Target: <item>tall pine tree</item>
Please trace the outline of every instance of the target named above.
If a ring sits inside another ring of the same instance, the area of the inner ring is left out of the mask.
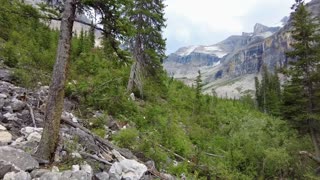
[[[128,92],[132,92],[134,88],[138,88],[142,96],[142,85],[143,77],[149,76],[152,77],[156,77],[162,69],[161,64],[165,56],[165,40],[162,36],[162,31],[165,26],[164,10],[165,6],[162,0],[140,0],[134,2],[132,10],[130,14],[130,21],[134,24],[135,28],[135,32],[134,37],[130,39],[130,49],[132,53],[135,62],[132,66],[127,88]]]
[[[320,159],[320,104],[320,97],[319,90],[320,92],[319,64],[320,60],[318,55],[319,51],[319,26],[317,21],[313,18],[306,8],[304,1],[300,0],[297,0],[293,7],[294,11],[292,22],[293,27],[292,36],[295,42],[292,44],[293,50],[287,53],[287,57],[291,58],[290,68],[286,71],[289,81],[285,84],[283,96],[283,117],[288,120],[297,128],[302,132],[310,134],[315,150],[316,157]]]

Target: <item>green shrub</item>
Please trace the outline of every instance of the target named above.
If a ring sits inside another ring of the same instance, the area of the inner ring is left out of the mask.
[[[119,131],[117,134],[116,133],[113,137],[113,138],[117,144],[121,147],[131,148],[132,147],[135,145],[137,145],[137,141],[139,134],[138,130],[134,128],[130,128]]]

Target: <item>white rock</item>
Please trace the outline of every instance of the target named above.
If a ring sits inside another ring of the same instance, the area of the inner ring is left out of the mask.
[[[80,166],[78,165],[72,165],[72,171],[75,172],[80,170]]]
[[[12,107],[11,106],[10,106],[3,107],[3,110],[7,111],[5,112],[13,113]]]
[[[20,137],[18,138],[14,141],[13,141],[11,145],[14,146],[21,144],[21,141],[22,143],[25,139],[25,137]]]
[[[0,131],[6,131],[7,130],[4,126],[0,125]]]
[[[18,120],[18,117],[17,119],[16,114],[12,114],[8,112],[7,113],[3,115],[6,119],[10,121],[14,121]]]
[[[51,170],[51,172],[57,172],[55,173],[59,172],[59,168],[55,166],[53,166]]]
[[[82,156],[77,152],[72,152],[71,155],[72,158],[82,158]]]
[[[0,143],[8,143],[12,141],[12,135],[7,131],[0,131]]]
[[[30,127],[27,127],[23,128],[19,131],[27,137],[31,134],[31,133],[36,132],[40,134],[42,133],[43,129],[44,128],[38,128]]]
[[[27,138],[28,141],[31,142],[40,142],[41,138],[41,134],[37,132],[33,132],[30,134],[29,135]]]
[[[7,98],[7,95],[2,93],[0,93],[0,98],[5,99]]]
[[[110,179],[122,179],[139,180],[144,174],[147,170],[147,168],[145,165],[133,160],[126,159],[119,162],[115,162],[112,166],[109,171]]]
[[[85,162],[85,164],[81,164],[80,166],[81,170],[85,172],[89,175],[90,175],[90,178],[93,174],[93,170],[92,167]]]
[[[10,172],[6,174],[5,175],[3,179],[4,180],[31,180],[31,177],[29,173],[22,171],[21,171],[17,173],[13,172]]]
[[[135,97],[134,93],[131,93],[130,96],[131,100],[135,101]]]
[[[73,117],[72,120],[74,123],[78,123],[78,119],[75,117]]]

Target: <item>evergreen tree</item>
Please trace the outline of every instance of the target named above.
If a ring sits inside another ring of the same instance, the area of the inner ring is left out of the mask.
[[[134,1],[132,10],[130,13],[130,21],[134,24],[135,30],[134,36],[130,40],[130,49],[133,55],[134,63],[131,68],[131,72],[127,88],[128,92],[132,91],[134,87],[138,88],[142,95],[142,86],[143,76],[150,75],[148,76],[154,77],[158,76],[162,72],[162,68],[161,64],[165,56],[165,41],[162,35],[162,30],[165,26],[164,10],[165,6],[162,0],[140,0],[138,1]]]
[[[58,144],[60,125],[60,119],[63,108],[64,90],[67,77],[69,73],[68,71],[68,67],[70,63],[70,55],[71,47],[72,29],[76,14],[76,9],[79,12],[94,10],[98,11],[102,17],[101,23],[104,27],[104,35],[109,39],[110,45],[118,56],[123,56],[119,52],[120,47],[119,46],[121,38],[127,34],[124,31],[125,18],[121,18],[122,10],[128,1],[120,0],[113,1],[105,0],[89,0],[85,1],[69,0],[65,0],[63,6],[62,15],[62,19],[60,27],[60,33],[56,61],[53,72],[45,114],[44,129],[41,140],[36,153],[39,158],[53,162],[54,153]],[[48,2],[52,2],[52,0],[47,0]]]
[[[201,76],[202,78],[201,73],[201,72],[199,69],[198,74],[197,78],[196,76],[195,85],[195,110],[198,114],[200,111],[202,106],[202,102],[201,98],[202,94],[202,88],[203,86]]]
[[[259,77],[255,77],[255,86],[256,92],[255,90],[256,101],[257,105],[260,110],[262,110],[263,103],[262,99],[263,100],[262,96],[261,95],[261,87],[260,82],[258,78]]]
[[[320,81],[319,74],[319,64],[320,60],[318,56],[319,50],[319,26],[316,21],[311,15],[306,8],[303,0],[297,0],[293,7],[294,11],[292,22],[293,27],[292,36],[296,43],[292,44],[293,50],[287,53],[287,57],[291,58],[290,66],[286,73],[290,80],[285,84],[283,96],[283,117],[288,120],[297,128],[302,132],[309,133],[312,139],[314,145],[316,157],[320,159],[320,108],[319,104],[320,102],[319,85]]]
[[[271,72],[270,74],[266,66],[264,66],[263,69],[261,83],[257,77],[255,78],[256,96],[256,100],[258,107],[262,112],[267,113],[274,116],[279,116],[280,114],[281,94],[280,86],[280,82],[276,69],[273,75]]]
[[[88,34],[89,38],[88,36],[89,40],[89,45],[90,49],[94,48],[95,46],[95,30],[93,22],[91,22],[91,26],[89,30],[89,36]]]
[[[79,37],[79,41],[77,45],[76,54],[76,56],[78,56],[84,51],[85,41],[85,33],[83,29],[81,29]]]
[[[201,72],[199,69],[198,74],[198,76],[197,76],[195,81],[196,85],[195,83],[196,87],[195,86],[196,94],[196,99],[199,100],[200,100],[201,96],[202,89],[203,85],[202,86],[202,81],[201,76],[202,78],[201,73]]]

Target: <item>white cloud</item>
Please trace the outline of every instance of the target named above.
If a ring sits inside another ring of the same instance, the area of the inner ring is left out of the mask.
[[[224,39],[228,36],[235,34],[252,31],[254,24],[258,22],[270,26],[275,25],[283,17],[289,15],[291,6],[294,2],[294,0],[166,0],[165,3],[167,6],[166,10],[167,26],[164,34],[167,39],[167,46],[168,52],[172,52],[183,46],[203,44],[213,44]]]

